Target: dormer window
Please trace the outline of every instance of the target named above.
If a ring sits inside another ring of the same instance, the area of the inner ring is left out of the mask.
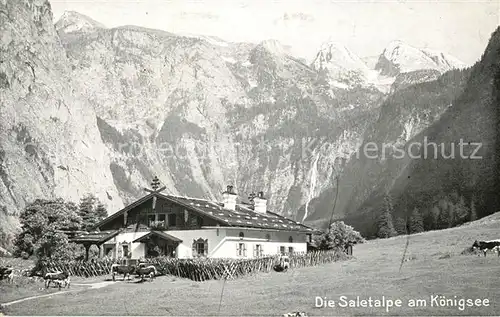
[[[240,240],[243,240],[244,236],[244,233],[242,232],[240,232],[239,235]]]
[[[289,236],[289,240],[288,238],[289,243],[293,243],[293,237],[291,236]]]

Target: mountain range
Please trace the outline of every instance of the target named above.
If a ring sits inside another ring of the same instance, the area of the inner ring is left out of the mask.
[[[263,191],[269,199],[269,208],[283,215],[308,223],[326,219],[331,210],[336,177],[340,177],[339,201],[335,211],[336,219],[346,219],[365,228],[358,216],[377,212],[365,206],[377,206],[380,187],[402,198],[397,189],[413,190],[413,183],[401,181],[406,172],[419,175],[419,162],[379,162],[355,157],[361,146],[370,141],[388,141],[402,145],[433,128],[437,137],[441,135],[436,126],[455,125],[455,109],[468,106],[472,112],[477,105],[459,100],[478,75],[479,63],[471,69],[447,54],[412,47],[401,42],[393,42],[376,58],[362,59],[340,44],[329,42],[320,47],[314,60],[308,61],[293,55],[289,48],[274,40],[267,40],[257,44],[228,42],[211,36],[185,36],[134,26],[110,28],[76,12],[67,12],[54,24],[49,2],[29,0],[21,2],[7,0],[0,3],[0,11],[5,18],[0,24],[2,60],[0,64],[0,205],[5,206],[1,226],[6,230],[15,230],[20,209],[37,197],[60,197],[77,202],[85,193],[93,193],[113,212],[143,195],[152,178],[157,175],[170,193],[219,200],[226,185],[233,184],[243,201],[252,192]]]

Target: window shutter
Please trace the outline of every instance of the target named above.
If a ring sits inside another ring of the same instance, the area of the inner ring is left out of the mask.
[[[197,244],[196,240],[193,240],[192,251],[193,258],[194,257],[198,256],[197,255]]]
[[[257,253],[257,245],[254,245],[253,250],[253,257],[257,257],[258,256]]]
[[[204,255],[207,256],[208,254],[208,239],[205,239],[204,242]]]
[[[239,243],[234,244],[236,245],[236,255],[239,256],[240,255],[239,250]]]
[[[243,244],[243,256],[247,257],[245,256],[247,256],[246,244]]]
[[[281,250],[279,245],[277,248],[277,254],[281,254]]]

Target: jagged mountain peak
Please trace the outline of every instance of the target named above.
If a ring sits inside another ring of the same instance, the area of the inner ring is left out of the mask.
[[[332,41],[330,41],[322,44],[319,50],[313,63],[313,67],[317,70],[325,69],[331,66],[339,67],[348,70],[361,70],[366,71],[369,69],[359,56],[353,53],[345,46],[340,43]]]
[[[394,40],[388,44],[381,54],[375,67],[382,75],[393,76],[397,76],[398,74],[412,72],[420,70],[428,70],[432,69],[442,72],[442,73],[452,69],[460,68],[464,68],[465,64],[460,61],[456,58],[450,55],[438,51],[425,48],[426,49],[421,49],[408,44],[400,40]]]
[[[87,16],[82,14],[75,11],[65,11],[55,25],[57,31],[66,33],[81,32],[91,32],[97,29],[106,28],[103,24],[98,22]]]
[[[282,56],[289,55],[289,48],[285,46],[277,40],[273,39],[268,39],[260,42],[256,47],[256,49],[262,49],[276,56]]]

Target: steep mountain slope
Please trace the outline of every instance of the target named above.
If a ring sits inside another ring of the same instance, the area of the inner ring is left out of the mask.
[[[376,218],[380,212],[383,194],[387,192],[393,197],[396,208],[396,217],[408,216],[407,212],[416,207],[427,217],[434,217],[431,210],[444,201],[464,197],[467,208],[474,202],[478,216],[484,216],[497,211],[500,206],[497,193],[499,189],[498,170],[498,151],[497,147],[499,91],[500,79],[500,29],[494,32],[481,60],[469,70],[461,71],[456,70],[445,74],[438,79],[440,89],[428,90],[433,86],[431,82],[408,87],[397,92],[383,105],[379,121],[367,134],[365,144],[372,139],[379,147],[383,143],[405,149],[407,154],[410,144],[421,144],[421,148],[413,147],[412,151],[414,158],[406,156],[403,160],[387,154],[384,160],[380,152],[374,160],[362,155],[360,159],[351,161],[341,181],[341,196],[348,199],[340,199],[336,216],[352,223],[369,235],[376,233]],[[400,102],[409,98],[395,99],[398,95],[403,96],[405,91],[421,95],[417,104]],[[430,126],[419,124],[426,119]],[[402,118],[397,115],[405,113],[411,114]],[[476,142],[481,144],[476,154]],[[481,159],[469,158],[473,154]],[[440,110],[445,112],[439,117]],[[436,143],[436,149],[430,142]]]
[[[58,21],[55,26],[57,32],[63,32],[67,34],[75,32],[91,32],[98,28],[105,28],[104,25],[88,17],[77,12],[71,11],[65,11]]]
[[[345,50],[332,47],[318,53],[318,63],[311,66],[296,58],[277,41],[270,40],[257,44],[231,43],[212,37],[189,37],[133,26],[127,26],[110,29],[86,16],[73,12],[67,13],[53,26],[49,2],[41,0],[4,0],[0,5],[1,56],[0,71],[0,204],[8,207],[2,213],[1,227],[16,228],[16,212],[27,203],[38,197],[58,196],[75,201],[88,192],[94,193],[114,212],[126,203],[143,195],[143,187],[148,185],[154,175],[158,175],[170,193],[217,199],[226,185],[233,183],[244,201],[250,192],[263,190],[269,198],[269,207],[296,220],[321,218],[329,207],[327,197],[331,192],[334,178],[345,166],[367,136],[383,137],[366,129],[376,123],[385,94],[373,82],[372,73],[362,61]],[[406,72],[394,88],[396,98],[412,100],[428,89],[433,94],[444,86],[447,91],[458,89],[459,84],[442,83],[438,80],[426,88],[410,88],[417,80]],[[409,133],[409,138],[432,122],[450,101],[445,97],[436,109],[427,111],[436,117],[420,120],[416,132]],[[420,109],[432,108],[433,97],[428,97],[413,113],[410,106],[401,111],[401,119],[420,115]],[[339,74],[347,74],[341,85],[333,76],[339,68]],[[393,123],[380,121],[388,127]]]
[[[172,193],[220,199],[220,193],[227,183],[234,183],[244,200],[251,191],[264,190],[270,199],[270,207],[299,219],[303,219],[306,209],[298,216],[297,210],[331,184],[332,166],[340,164],[359,146],[365,127],[373,120],[384,95],[377,90],[369,87],[347,89],[330,86],[325,76],[288,54],[288,50],[277,41],[269,40],[256,45],[218,41],[213,39],[183,37],[159,31],[135,27],[122,27],[110,29],[97,28],[92,33],[67,34],[62,28],[60,35],[73,66],[73,73],[85,95],[91,100],[99,116],[98,122],[102,137],[110,149],[112,161],[111,167],[116,185],[124,199],[129,200],[142,195],[142,188],[156,173]]]
[[[463,63],[457,59],[447,54],[427,49],[419,49],[399,41],[393,41],[385,48],[378,61],[375,67],[382,75],[395,76],[401,73],[413,72],[420,70],[436,70],[442,73],[452,69],[460,69],[466,67]]]
[[[435,81],[408,86],[397,91],[386,100],[382,106],[378,120],[367,129],[364,136],[363,144],[351,158],[345,167],[339,185],[339,195],[335,210],[335,219],[342,219],[348,215],[357,215],[361,207],[372,195],[384,193],[386,189],[391,187],[395,178],[399,176],[412,159],[407,156],[402,157],[394,150],[405,148],[410,140],[430,125],[437,121],[445,110],[452,105],[453,101],[463,90],[468,72],[456,70],[441,76]],[[332,189],[312,203],[315,212],[310,216],[309,221],[325,219],[331,212],[334,194]]]
[[[320,72],[324,72],[334,85],[347,88],[351,85],[359,85],[366,81],[370,71],[362,59],[357,56],[344,46],[337,43],[333,43],[329,42],[322,45],[316,56],[312,64],[313,68]]]
[[[95,112],[90,104],[72,87],[71,69],[53,25],[50,4],[46,1],[21,1],[7,0],[0,2],[0,53],[0,141],[0,205],[7,206],[7,215],[15,215],[24,204],[37,198],[57,196],[76,201],[87,192],[93,192],[112,209],[120,208],[123,204],[114,185],[109,165],[108,152],[101,139],[97,128]],[[16,217],[8,217],[8,222],[15,222]],[[2,227],[11,227],[2,222]]]
[[[417,140],[426,137],[431,141],[442,145],[445,150],[438,151],[435,159],[428,158],[413,161],[404,174],[396,180],[391,190],[398,206],[410,208],[417,206],[426,213],[441,200],[459,195],[465,198],[466,205],[470,206],[474,202],[479,217],[488,215],[498,211],[500,207],[500,201],[498,195],[500,188],[499,169],[500,160],[498,144],[499,136],[500,74],[500,27],[493,34],[481,59],[472,69],[464,91],[455,101],[453,106],[439,120],[417,136]]]

